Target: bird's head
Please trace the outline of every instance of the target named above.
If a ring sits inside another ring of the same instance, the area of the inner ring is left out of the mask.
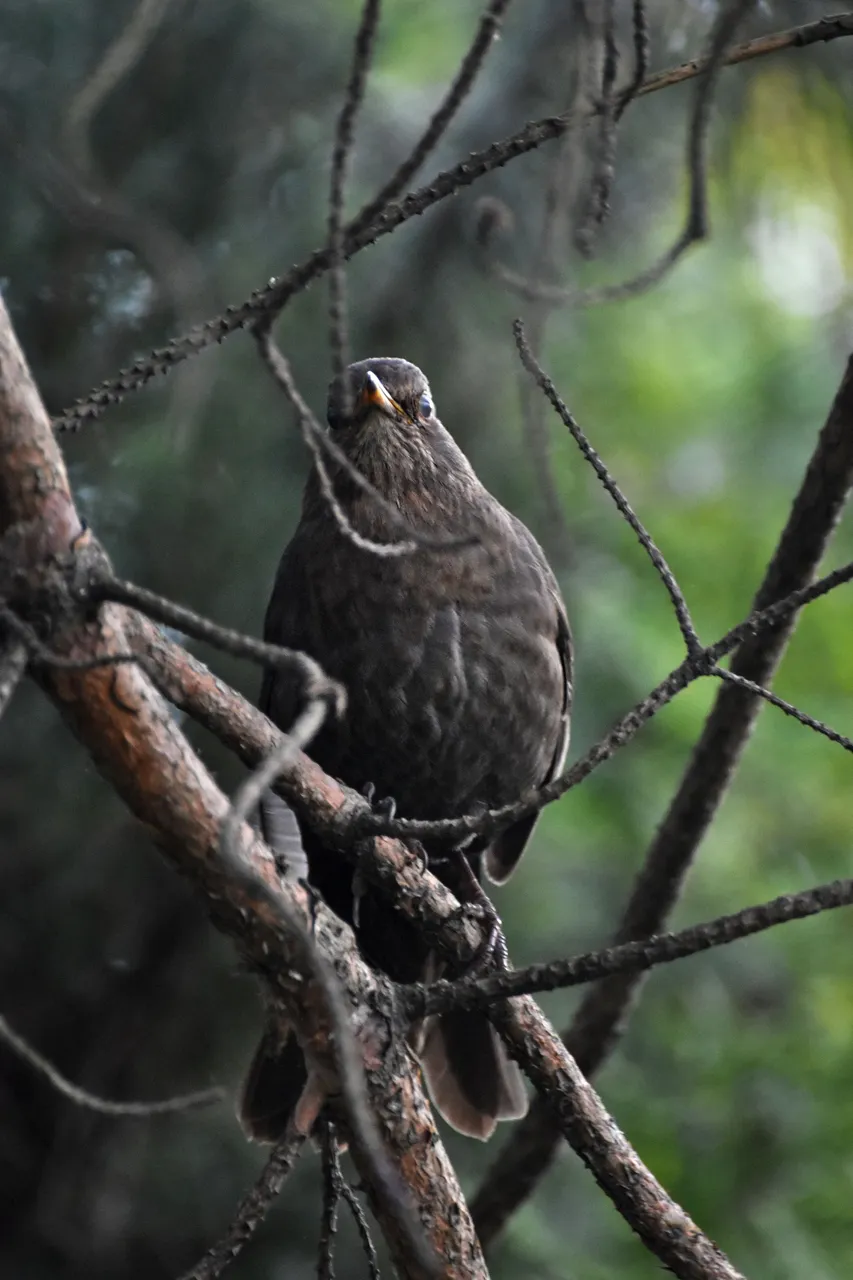
[[[341,378],[333,381],[329,391],[328,420],[332,437],[367,480],[388,499],[417,517],[419,527],[451,518],[448,512],[462,512],[479,484],[465,456],[437,418],[428,380],[418,367],[401,358],[375,357],[350,365]],[[362,490],[353,489],[351,495],[344,476],[337,481],[339,496],[360,503],[365,499]]]
[[[328,421],[333,433],[360,437],[378,435],[386,437],[397,428],[405,437],[435,421],[435,409],[427,379],[418,367],[401,358],[375,357],[350,365],[341,377],[331,383],[328,402]]]

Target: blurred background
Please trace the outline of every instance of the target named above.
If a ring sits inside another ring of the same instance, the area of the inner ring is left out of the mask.
[[[160,342],[244,296],[324,242],[330,144],[359,10],[355,0],[3,0],[0,24],[0,285],[52,413]],[[840,40],[723,71],[716,96],[710,163],[712,242],[693,251],[658,289],[634,301],[550,315],[542,356],[557,385],[670,560],[707,642],[745,615],[853,346],[850,271],[853,260],[853,41]],[[680,637],[660,582],[555,416],[526,401],[510,327],[515,314],[541,321],[537,306],[509,295],[476,245],[477,199],[498,196],[514,219],[491,253],[514,270],[577,284],[617,281],[653,260],[679,230],[685,201],[684,145],[693,85],[647,97],[628,112],[617,151],[612,215],[585,261],[574,243],[583,178],[583,140],[545,147],[438,206],[360,255],[349,272],[353,355],[402,354],[427,370],[441,415],[492,490],[537,532],[561,577],[577,640],[576,756],[681,659]],[[838,1280],[853,1272],[853,916],[837,911],[654,973],[626,1038],[598,1081],[606,1102],[653,1171],[745,1272],[770,1280]],[[217,1082],[235,1090],[261,1025],[256,989],[198,904],[127,815],[35,688],[21,687],[0,728],[0,1013],[73,1080],[109,1098],[153,1099]],[[232,626],[258,634],[273,572],[296,518],[307,459],[286,406],[242,334],[128,400],[64,445],[76,494],[120,572]],[[104,1119],[71,1105],[0,1045],[0,1273],[13,1279],[176,1278],[222,1233],[265,1154],[245,1143],[229,1101],[206,1111],[144,1121]],[[684,692],[629,747],[546,814],[513,885],[496,895],[517,964],[603,944],[676,785],[715,690],[707,684]],[[691,922],[851,872],[851,763],[842,751],[767,707],[687,887],[675,922]],[[355,152],[350,210],[372,195],[416,138],[468,45],[480,8],[473,0],[388,0]],[[563,110],[583,92],[591,3],[529,0],[514,6],[475,90],[428,169],[434,172],[538,116]],[[651,1280],[660,1270],[568,1150],[493,1252],[493,1275]],[[776,682],[777,691],[847,734],[853,731],[852,601],[847,587],[807,610]],[[239,1280],[313,1275],[320,1208],[318,1159],[307,1155],[254,1243],[227,1274]],[[322,412],[329,371],[325,281],[290,304],[276,330],[306,397]],[[699,52],[717,10],[712,0],[650,0],[653,70]],[[820,18],[823,2],[764,0],[742,37]],[[446,1135],[468,1192],[497,1150]],[[231,790],[242,774],[215,744],[192,731],[205,762]],[[256,671],[197,647],[220,674],[254,698]],[[344,1220],[338,1276],[366,1274]],[[853,557],[853,530],[845,519],[825,568]],[[578,996],[557,992],[544,1005],[563,1027]],[[547,191],[559,191],[564,214],[542,231]],[[552,493],[543,485],[538,423],[552,454]],[[630,5],[618,4],[627,77]]]

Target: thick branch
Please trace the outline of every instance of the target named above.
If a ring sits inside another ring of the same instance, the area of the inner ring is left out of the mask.
[[[230,843],[220,839],[229,804],[187,743],[160,696],[135,664],[78,671],[41,666],[38,677],[106,778],[150,831],[173,866],[198,888],[216,924],[233,939],[252,969],[264,975],[295,1029],[312,1073],[331,1094],[347,1084],[340,1076],[339,1031],[321,983],[313,979],[318,964],[309,947],[330,958],[351,1006],[358,1010],[360,1053],[367,1058],[371,1125],[379,1127],[383,1160],[393,1167],[394,1185],[389,1189],[365,1135],[369,1128],[350,1110],[342,1119],[399,1269],[415,1277],[434,1276],[433,1259],[442,1258],[443,1275],[456,1278],[485,1275],[482,1259],[454,1174],[435,1131],[417,1072],[405,1048],[389,984],[373,973],[359,957],[350,931],[321,906],[311,911],[304,889],[280,882],[273,857],[257,836],[244,824]],[[41,558],[17,556],[17,568],[48,579],[57,555],[80,531],[62,464],[48,423],[0,302],[0,453],[9,464],[0,474],[0,537],[19,528],[11,520],[29,522],[15,549],[39,552]],[[127,650],[123,610],[107,605],[97,618],[81,618],[59,593],[61,608],[54,611],[51,646],[60,656],[86,660]],[[413,1235],[395,1189],[406,1187],[424,1229]]]
[[[499,1026],[538,1086],[565,1108],[566,1114],[583,1117],[576,1125],[567,1123],[563,1133],[580,1154],[619,1209],[657,1255],[680,1277],[734,1277],[738,1274],[663,1191],[626,1142],[588,1085],[579,1093],[580,1075],[573,1063],[567,1078],[565,1051],[560,1047],[558,1061],[554,1055],[557,1037],[535,1005],[529,1000],[500,1013]],[[267,741],[273,746],[280,735],[269,722],[147,622],[140,618],[135,639],[169,697],[254,764]],[[420,866],[420,862],[392,837],[377,838],[371,854],[363,852],[359,865],[369,879],[393,893],[397,909],[434,939],[437,946],[458,960],[471,960],[480,948],[479,931],[458,915],[458,904],[447,889]],[[343,789],[303,755],[295,757],[281,781],[282,794],[302,812],[332,847],[346,849],[348,796]],[[618,1171],[625,1152],[630,1152],[630,1186],[621,1185]],[[656,1224],[654,1205],[664,1206]]]
[[[578,1153],[599,1184],[642,1240],[671,1273],[685,1280],[744,1280],[714,1243],[704,1235],[643,1164],[532,999],[525,997],[497,1007],[491,1012],[497,1028],[543,1097],[547,1095],[552,1127],[556,1119],[559,1134]]]

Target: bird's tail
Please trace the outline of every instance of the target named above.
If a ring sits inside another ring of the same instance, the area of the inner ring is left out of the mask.
[[[290,1117],[294,1112],[306,1086],[307,1075],[304,1057],[293,1033],[283,1039],[277,1028],[267,1027],[252,1060],[238,1104],[238,1113],[242,1126],[248,1137],[258,1142],[275,1143],[283,1139]]]
[[[492,1134],[498,1120],[518,1119],[527,1113],[528,1102],[522,1076],[517,1066],[509,1058],[503,1045],[487,1017],[474,1011],[454,1011],[425,1021],[420,1057],[431,1096],[438,1111],[451,1126],[463,1134],[486,1141]]]

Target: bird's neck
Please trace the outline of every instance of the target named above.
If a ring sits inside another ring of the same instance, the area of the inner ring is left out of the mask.
[[[349,439],[342,435],[340,443],[351,462],[368,482],[416,529],[427,532],[433,529],[461,534],[467,531],[478,496],[486,494],[465,456],[442,426],[435,422],[427,427],[396,427],[392,438],[386,428],[364,431]],[[386,539],[391,536],[393,523],[380,506],[337,466],[330,467],[336,498],[358,530],[366,536]],[[314,467],[306,494],[306,505],[317,511],[317,504],[326,502]]]

